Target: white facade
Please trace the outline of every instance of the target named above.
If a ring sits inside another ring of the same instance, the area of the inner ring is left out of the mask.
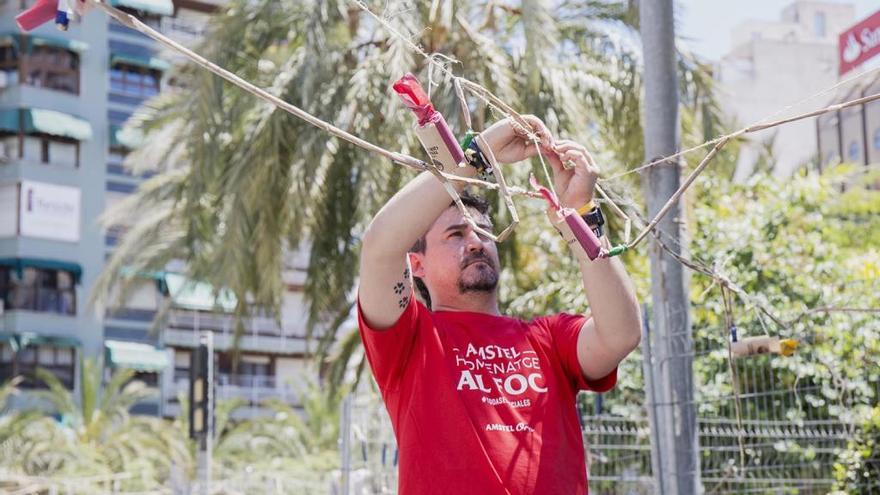
[[[720,60],[716,75],[722,108],[740,126],[792,115],[817,108],[828,103],[835,94],[829,93],[792,106],[838,82],[837,35],[855,22],[855,11],[853,5],[829,2],[799,0],[784,9],[778,21],[746,21],[732,31],[733,49]],[[814,162],[817,152],[816,126],[814,120],[805,120],[748,135],[749,144],[744,144],[735,176],[738,181],[751,174],[762,148],[771,144],[775,163],[774,174],[782,176],[791,175],[799,166]]]

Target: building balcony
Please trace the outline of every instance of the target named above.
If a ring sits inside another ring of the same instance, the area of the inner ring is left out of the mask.
[[[161,19],[160,29],[162,33],[185,46],[192,47],[202,39],[205,33],[205,26],[197,24],[189,20],[175,17],[166,17]]]
[[[162,333],[162,339],[165,346],[182,347],[196,347],[199,343],[199,334],[203,331],[210,331],[214,333],[214,348],[220,352],[233,348],[235,329],[235,316],[224,313],[213,313],[196,310],[173,309],[169,311],[166,325]],[[279,326],[274,318],[256,316],[244,319],[244,331],[239,342],[239,348],[243,350],[256,351],[275,354],[305,354],[311,351],[313,346],[306,342],[304,328],[285,325]]]
[[[271,412],[262,405],[268,400],[278,400],[294,407],[301,407],[301,391],[290,382],[282,381],[276,376],[254,375],[241,375],[219,374],[217,378],[217,385],[215,389],[216,400],[223,401],[238,399],[245,401],[244,405],[232,415],[236,419],[241,419],[264,416]],[[165,416],[176,416],[180,411],[179,397],[187,397],[189,393],[189,378],[178,375],[163,391],[164,403],[163,412]]]

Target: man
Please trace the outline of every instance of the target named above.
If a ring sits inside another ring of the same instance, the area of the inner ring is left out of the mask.
[[[580,261],[586,296],[591,308],[591,317],[567,314],[552,315],[527,322],[499,314],[497,296],[499,260],[495,243],[477,234],[453,204],[444,188],[431,173],[422,173],[397,193],[374,218],[363,238],[358,299],[359,326],[368,359],[390,415],[400,451],[399,490],[400,494],[584,494],[587,490],[584,448],[574,399],[579,390],[606,391],[615,385],[617,364],[639,344],[640,314],[631,283],[618,258]],[[555,141],[539,119],[529,116],[527,120],[542,139],[541,150],[551,164],[561,205],[577,209],[590,204],[598,172],[585,148],[571,141]],[[499,163],[514,163],[538,153],[518,126],[506,118],[482,133]],[[480,227],[492,230],[484,203],[468,198],[467,203]],[[411,276],[427,291],[426,306],[414,299]],[[455,170],[464,176],[475,176],[475,166]]]

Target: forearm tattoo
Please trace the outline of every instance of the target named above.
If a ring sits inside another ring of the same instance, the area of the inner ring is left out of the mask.
[[[410,269],[406,268],[403,273],[403,281],[396,283],[393,288],[394,293],[399,296],[402,296],[398,302],[400,308],[405,309],[409,301],[409,296],[407,295],[402,295],[405,289],[406,288],[405,283],[409,281],[409,270]]]

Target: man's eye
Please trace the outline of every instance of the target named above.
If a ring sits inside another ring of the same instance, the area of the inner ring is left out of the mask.
[[[450,234],[450,237],[461,237],[462,235],[461,231],[455,231]]]

